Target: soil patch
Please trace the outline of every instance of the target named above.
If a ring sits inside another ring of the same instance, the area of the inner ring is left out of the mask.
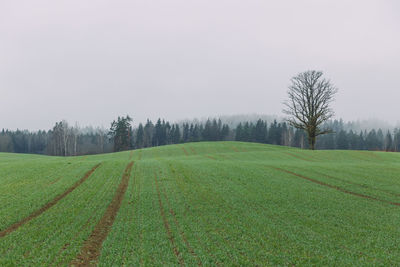
[[[85,242],[82,247],[79,255],[72,261],[70,265],[75,266],[87,266],[96,265],[101,250],[102,244],[105,239],[110,231],[120,207],[129,183],[130,176],[132,167],[134,162],[130,162],[126,167],[121,181],[112,200],[103,216],[97,224],[89,237]]]
[[[33,219],[39,216],[53,206],[59,201],[65,197],[73,191],[90,177],[90,175],[102,164],[100,163],[96,165],[90,170],[78,181],[69,188],[64,192],[56,197],[41,208],[18,222],[15,223],[10,226],[6,229],[0,232],[0,238],[1,238],[18,229],[19,227]]]
[[[166,216],[163,204],[161,200],[161,195],[160,191],[157,176],[155,172],[154,174],[158,199],[160,210],[161,215],[163,220],[164,225],[168,238],[169,239],[173,249],[173,251],[180,265],[183,266],[184,264],[184,260],[181,255],[175,243],[175,240],[173,235],[168,221]]]
[[[182,149],[186,156],[189,156],[189,154],[185,148],[186,147],[182,146]]]
[[[206,157],[213,160],[217,160],[217,159],[211,156],[207,155],[204,156]]]
[[[189,147],[193,154],[196,155],[197,155],[197,151],[192,147]]]
[[[389,201],[381,199],[371,196],[355,192],[333,185],[325,183],[321,181],[310,178],[293,172],[288,170],[283,169],[276,167],[272,167],[275,169],[284,172],[288,173],[301,178],[312,182],[320,185],[324,186],[349,194],[359,197],[368,199],[385,203],[397,206],[400,206],[400,203],[396,202]]]
[[[293,157],[301,160],[306,161],[312,162],[312,160],[301,157],[293,153],[287,152],[284,153]]]

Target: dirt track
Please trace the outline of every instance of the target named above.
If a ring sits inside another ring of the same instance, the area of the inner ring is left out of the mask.
[[[83,245],[81,249],[80,254],[72,261],[70,265],[75,266],[85,266],[96,265],[101,249],[103,241],[105,240],[115,220],[117,214],[119,210],[126,191],[128,186],[133,162],[130,162],[126,167],[121,181],[111,202],[107,208],[103,216],[97,224],[88,239]]]
[[[304,176],[300,174],[295,173],[291,171],[283,169],[276,167],[272,167],[275,169],[280,171],[285,172],[290,174],[301,178],[312,182],[320,185],[334,189],[340,191],[344,193],[353,195],[359,197],[372,200],[389,204],[397,206],[400,206],[400,203],[396,202],[389,201],[377,198],[372,196],[366,195],[348,190],[337,186],[325,183],[321,181]]]
[[[100,163],[96,165],[90,170],[78,181],[69,188],[64,192],[56,197],[41,208],[38,210],[34,212],[27,217],[13,224],[6,229],[0,232],[0,238],[1,238],[18,229],[19,227],[33,219],[39,216],[53,206],[59,201],[65,197],[69,194],[79,186],[86,180],[90,177],[90,175],[102,164]]]
[[[161,200],[161,195],[156,172],[154,175],[159,204],[160,210],[161,215],[163,220],[164,226],[165,229],[169,240],[173,249],[173,251],[180,265],[183,266],[184,264],[184,260],[177,247],[175,243],[175,239],[173,235],[168,221],[165,212],[163,204]]]

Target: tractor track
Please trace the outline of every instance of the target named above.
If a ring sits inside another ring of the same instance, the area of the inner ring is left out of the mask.
[[[324,176],[330,179],[335,180],[353,185],[368,189],[373,190],[379,191],[384,193],[389,194],[393,196],[400,197],[400,194],[388,190],[376,188],[370,186],[365,184],[356,183],[356,182],[349,181],[345,179],[340,178],[326,174],[320,172],[314,171],[313,172],[319,175]]]
[[[363,198],[376,201],[393,205],[398,206],[400,206],[400,203],[381,199],[371,196],[351,191],[348,190],[334,185],[328,184],[324,182],[311,178],[302,175],[294,172],[276,167],[271,167],[279,171],[287,173],[298,177],[311,182],[327,187],[331,188],[344,193]]]
[[[73,191],[90,177],[93,172],[102,164],[100,163],[96,165],[90,170],[78,181],[72,185],[72,186],[62,193],[58,195],[44,206],[32,213],[27,217],[13,224],[7,228],[0,232],[0,238],[4,237],[12,232],[16,230],[21,226],[35,218],[39,216],[46,211],[52,207],[69,194]]]
[[[175,225],[179,231],[182,238],[188,250],[198,261],[198,266],[202,266],[202,263],[198,256],[195,252],[194,250],[187,239],[187,238],[183,230],[181,230],[181,227],[178,220],[177,220],[175,211],[172,208],[171,204],[170,204],[168,196],[164,187],[162,187],[162,191],[166,200],[167,204],[169,208],[169,211],[172,216],[174,220]]]
[[[184,146],[182,146],[182,149],[185,155],[188,156],[189,156],[189,154]]]
[[[312,160],[299,156],[293,153],[288,152],[284,152],[284,153],[297,159],[303,160],[304,161],[313,162]]]
[[[192,147],[191,146],[189,147],[193,154],[196,155],[197,155],[197,151]]]
[[[218,160],[216,158],[209,155],[205,155],[205,157],[206,157],[213,160]]]
[[[119,185],[111,202],[108,206],[103,216],[97,224],[88,238],[84,243],[79,254],[70,264],[72,266],[88,266],[95,265],[100,255],[102,245],[107,236],[111,229],[121,205],[126,191],[129,183],[132,167],[134,163],[132,160],[126,167],[123,174],[122,179]]]
[[[172,246],[174,254],[176,257],[180,265],[183,266],[184,264],[184,260],[181,255],[175,243],[175,239],[173,235],[168,221],[165,212],[163,204],[161,200],[161,195],[156,172],[155,174],[154,172],[154,176],[156,187],[160,211],[163,221],[166,232]]]

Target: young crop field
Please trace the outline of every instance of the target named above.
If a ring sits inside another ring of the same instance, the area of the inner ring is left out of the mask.
[[[369,266],[400,266],[400,153],[356,151],[309,151],[286,147],[240,142],[205,142],[174,145],[108,154],[79,157],[54,157],[0,153],[0,266],[85,266],[89,265],[108,266],[240,266],[302,265]]]

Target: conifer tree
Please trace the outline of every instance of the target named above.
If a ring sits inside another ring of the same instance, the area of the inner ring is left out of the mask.
[[[133,144],[132,131],[131,123],[132,119],[128,115],[125,117],[118,117],[117,121],[114,120],[111,125],[111,127],[109,133],[114,142],[114,151],[121,151],[131,149]]]

